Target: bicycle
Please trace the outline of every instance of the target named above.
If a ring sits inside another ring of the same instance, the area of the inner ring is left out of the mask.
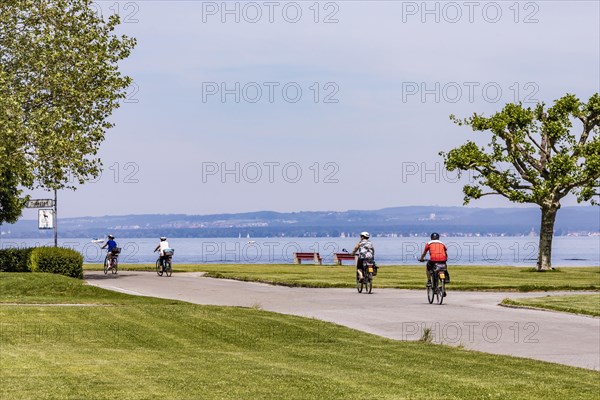
[[[361,279],[359,275],[357,269],[356,278],[356,286],[358,293],[362,293],[365,289],[367,294],[372,294],[372,286],[373,276],[377,276],[377,267],[373,259],[363,261],[363,265],[361,270],[363,278]],[[344,247],[341,252],[351,254]],[[361,263],[361,260],[356,261]]]
[[[174,253],[174,249],[165,249],[163,251],[164,257],[164,261],[161,266],[161,258],[160,255],[156,262],[156,271],[158,276],[162,276],[163,272],[169,278],[172,274],[172,257]]]
[[[117,274],[118,270],[118,257],[122,249],[117,247],[117,248],[112,249],[106,256],[104,262],[104,273],[107,274],[109,270],[111,270],[113,274]]]
[[[373,276],[377,273],[375,272],[376,268],[373,260],[368,261],[364,260],[363,264],[361,269],[363,278],[361,280],[357,271],[356,281],[356,285],[358,293],[362,293],[364,289],[366,294],[372,294],[372,288]]]
[[[429,303],[432,304],[437,298],[437,302],[440,306],[443,302],[445,296],[446,298],[446,289],[445,289],[447,277],[447,264],[444,262],[433,262],[433,268],[431,271],[431,285],[427,284],[427,295]],[[423,260],[427,262],[429,260]]]

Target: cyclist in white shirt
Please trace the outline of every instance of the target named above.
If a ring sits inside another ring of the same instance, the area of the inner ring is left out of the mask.
[[[365,263],[370,262],[374,262],[374,258],[375,250],[373,244],[369,241],[370,235],[368,232],[362,232],[360,235],[360,241],[355,247],[351,255],[358,255],[357,265],[356,265],[358,277],[362,282],[363,276],[363,270]]]
[[[165,258],[164,254],[164,250],[170,248],[166,237],[162,237],[161,236],[159,245],[155,248],[154,252],[159,251],[160,260],[161,268],[161,272],[164,264],[164,258]]]

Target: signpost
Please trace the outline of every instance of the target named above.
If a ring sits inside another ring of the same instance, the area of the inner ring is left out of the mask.
[[[54,228],[54,214],[52,209],[42,209],[38,210],[38,229],[43,230],[55,229]]]
[[[55,247],[58,247],[58,229],[57,224],[58,226],[57,207],[57,191],[55,188],[54,193],[54,241]]]
[[[57,218],[57,191],[54,189],[54,199],[35,199],[26,201],[25,206],[27,208],[42,208],[38,212],[38,229],[54,229],[54,243],[55,247],[58,247],[58,234],[57,227],[58,223]]]
[[[52,199],[35,199],[33,200],[29,200],[25,203],[25,207],[28,208],[49,208],[54,207],[54,200]]]

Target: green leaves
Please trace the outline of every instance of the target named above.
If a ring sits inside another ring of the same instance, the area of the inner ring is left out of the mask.
[[[20,196],[22,192],[18,187],[18,181],[16,175],[12,174],[9,170],[3,169],[0,173],[0,226],[5,222],[12,223],[16,222],[21,215],[23,205]]]
[[[476,114],[462,121],[451,114],[450,119],[460,126],[467,125],[475,131],[490,133],[489,152],[470,141],[465,144],[446,153],[441,152],[447,169],[451,171],[476,171],[474,178],[477,184],[463,186],[464,204],[487,195],[501,195],[515,203],[534,203],[540,206],[542,214],[538,260],[538,269],[549,269],[551,262],[551,247],[554,223],[561,199],[570,194],[574,194],[579,202],[589,201],[594,205],[599,205],[600,187],[600,96],[597,92],[584,104],[572,94],[567,94],[554,102],[553,106],[548,108],[542,103],[533,108],[523,108],[522,104],[508,104],[499,112],[489,117]],[[579,137],[572,133],[573,123],[578,121],[582,127]]]
[[[0,150],[1,170],[9,171],[20,186],[28,188],[41,187],[49,189],[74,188],[70,178],[80,183],[99,176],[101,161],[95,157],[108,129],[114,125],[107,120],[126,96],[126,91],[132,80],[119,72],[118,63],[130,55],[136,40],[123,36],[116,36],[113,32],[119,21],[118,16],[112,16],[106,21],[99,18],[90,6],[92,0],[4,0],[0,13]]]
[[[533,108],[525,108],[520,104],[508,104],[499,112],[489,117],[476,114],[463,120],[450,116],[456,124],[469,126],[475,131],[490,133],[489,150],[479,147],[471,141],[442,155],[448,170],[476,171],[477,186],[465,186],[464,190],[466,203],[470,200],[493,194],[501,195],[515,202],[528,202],[546,206],[550,204],[559,205],[562,198],[571,192],[581,201],[593,200],[598,194],[598,182],[600,178],[600,140],[599,136],[600,114],[600,96],[596,93],[584,104],[572,94],[566,94],[547,109],[543,103]],[[579,137],[572,133],[574,121],[579,121],[583,129]],[[482,187],[490,189],[488,193],[483,192]]]

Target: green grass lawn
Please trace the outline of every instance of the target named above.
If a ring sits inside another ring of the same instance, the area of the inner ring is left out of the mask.
[[[24,303],[98,303],[89,307],[61,307],[0,305],[0,399],[237,399],[241,398],[262,399],[284,398],[295,399],[533,399],[548,398],[597,399],[600,391],[600,372],[513,357],[492,355],[446,346],[426,343],[393,341],[324,322],[252,309],[202,306],[179,302],[131,296],[87,286],[81,281],[56,275],[0,273],[0,301]]]
[[[502,304],[521,306],[561,311],[596,316],[600,316],[600,293],[598,294],[566,295],[562,296],[550,296],[521,299],[507,299],[503,300]]]
[[[39,304],[83,304],[116,305],[139,304],[141,300],[145,304],[159,304],[164,305],[166,301],[170,304],[186,304],[174,300],[170,301],[155,298],[142,298],[113,291],[105,290],[85,284],[85,282],[77,279],[70,279],[62,275],[38,273],[0,273],[0,303]]]
[[[482,266],[449,266],[452,282],[449,288],[457,290],[535,291],[558,290],[600,290],[600,267],[587,267],[567,268],[546,272],[537,272],[529,268]],[[207,272],[207,276],[212,277],[261,282],[290,286],[317,287],[355,287],[354,267],[348,266],[279,265],[243,264],[225,264],[221,265],[207,264],[174,264],[174,272],[195,271]],[[385,288],[420,289],[424,287],[426,279],[424,266],[382,266],[374,282],[374,287]],[[120,269],[154,270],[154,265],[123,265]],[[86,270],[101,270],[101,265],[85,265]]]

